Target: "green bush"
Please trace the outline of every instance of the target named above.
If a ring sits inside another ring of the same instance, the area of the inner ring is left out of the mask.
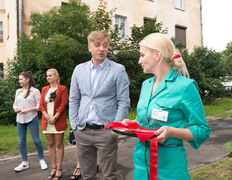
[[[194,49],[194,52],[193,52],[185,59],[189,72],[191,78],[195,80],[198,83],[199,87],[199,91],[204,103],[213,102],[213,100],[217,98],[217,97],[221,97],[225,95],[225,87],[223,86],[223,82],[225,82],[226,78],[229,74],[225,63],[222,54],[215,51],[207,48],[205,47],[199,47]]]
[[[13,110],[13,105],[15,93],[15,91],[17,87],[13,82],[1,78],[0,81],[0,124],[10,124],[15,123],[15,114]]]

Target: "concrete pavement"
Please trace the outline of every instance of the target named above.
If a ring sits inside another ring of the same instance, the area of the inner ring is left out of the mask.
[[[229,152],[226,148],[221,145],[227,142],[232,141],[232,119],[217,119],[219,120],[208,121],[209,125],[212,129],[211,135],[209,139],[196,151],[192,149],[188,143],[184,143],[187,150],[187,156],[189,164],[189,169],[191,170],[210,163],[223,158],[227,156]],[[17,173],[13,169],[19,164],[21,160],[21,156],[0,159],[0,180],[43,180],[47,179],[50,169],[46,170],[41,170],[39,164],[37,153],[32,153],[29,157],[30,168],[24,171]],[[119,136],[118,162],[118,173],[122,176],[124,180],[133,180],[133,151],[135,138],[131,137]],[[70,145],[65,148],[65,154],[63,164],[63,173],[62,180],[68,180],[75,166],[76,160],[76,151],[75,146]],[[50,160],[47,152],[45,152],[45,159],[49,166],[50,164]],[[102,179],[100,173],[98,173],[99,179]]]

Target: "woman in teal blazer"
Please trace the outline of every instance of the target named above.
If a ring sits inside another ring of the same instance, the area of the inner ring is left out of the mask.
[[[210,136],[210,128],[207,124],[201,99],[198,90],[198,84],[193,80],[188,78],[188,72],[184,62],[180,55],[176,53],[175,47],[171,41],[166,35],[158,33],[152,33],[144,38],[140,43],[140,58],[138,63],[142,66],[144,73],[151,73],[155,76],[143,82],[139,101],[137,107],[137,116],[136,120],[131,120],[125,119],[122,123],[126,125],[128,123],[126,122],[137,121],[140,126],[153,129],[160,128],[157,132],[159,145],[158,146],[158,180],[181,180],[190,179],[188,172],[188,166],[187,162],[186,151],[183,145],[183,140],[187,140],[194,149],[198,149],[203,142]],[[149,180],[149,168],[150,146],[149,141],[141,143],[137,138],[134,151],[134,180]]]

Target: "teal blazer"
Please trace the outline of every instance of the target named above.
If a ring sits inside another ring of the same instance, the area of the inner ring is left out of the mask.
[[[154,129],[159,128],[162,126],[170,126],[178,128],[187,128],[192,132],[194,139],[193,141],[189,142],[194,149],[198,149],[203,142],[210,136],[210,128],[207,123],[201,99],[198,90],[198,85],[194,80],[181,76],[173,68],[159,85],[153,95],[151,96],[153,86],[155,81],[155,77],[150,78],[143,83],[139,100],[137,107],[137,119],[139,122],[140,126]],[[190,179],[188,172],[188,167],[186,153],[182,140],[175,138],[168,138],[164,144],[158,146],[158,180],[177,180]],[[140,143],[137,138],[134,151],[134,180],[149,180],[149,142]],[[166,122],[151,118],[152,113],[152,109],[160,109],[168,112],[168,117]]]

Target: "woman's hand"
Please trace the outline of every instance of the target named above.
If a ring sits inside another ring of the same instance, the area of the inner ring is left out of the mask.
[[[156,131],[156,133],[158,136],[158,142],[162,144],[163,143],[165,142],[168,137],[170,137],[171,134],[173,130],[173,127],[167,126],[162,126],[161,128]]]
[[[16,113],[20,113],[22,111],[20,109],[16,108],[14,108],[14,112]]]
[[[25,110],[22,110],[21,112],[22,114],[26,114],[31,111],[28,109]]]
[[[136,122],[138,124],[140,123],[136,120],[125,119],[121,122],[124,126],[128,126],[127,122],[128,123]]]
[[[49,122],[51,118],[49,115],[44,115],[44,116],[48,123],[49,123]]]
[[[51,124],[55,124],[56,121],[54,117],[53,117],[49,119],[49,123]]]

